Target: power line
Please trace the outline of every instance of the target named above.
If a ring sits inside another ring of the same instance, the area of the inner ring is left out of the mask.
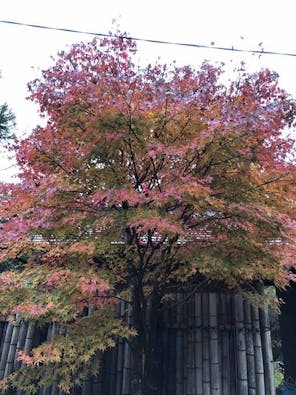
[[[23,23],[14,21],[4,20],[0,20],[0,23],[21,26],[49,30],[65,32],[69,33],[82,34],[101,37],[105,37],[114,38],[118,37],[135,41],[156,44],[160,44],[178,46],[206,49],[235,52],[245,53],[249,53],[263,55],[274,55],[281,56],[296,57],[296,53],[280,52],[275,51],[255,50],[230,47],[217,46],[213,45],[209,46],[209,45],[189,43],[177,42],[162,40],[147,39],[136,37],[122,35],[118,36],[114,35],[95,32],[85,31],[75,29],[63,28],[42,25]]]

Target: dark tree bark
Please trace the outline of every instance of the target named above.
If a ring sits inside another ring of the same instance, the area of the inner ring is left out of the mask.
[[[283,303],[281,306],[280,323],[280,334],[282,345],[282,349],[284,366],[285,378],[287,379],[291,379],[296,383],[296,286],[293,284],[291,284],[290,288],[282,292],[278,291],[278,297],[282,299]]]

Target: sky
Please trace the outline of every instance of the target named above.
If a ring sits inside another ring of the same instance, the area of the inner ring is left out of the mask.
[[[5,20],[101,33],[108,33],[112,28],[112,21],[116,20],[122,30],[134,37],[187,43],[211,45],[249,49],[261,49],[282,52],[296,53],[295,26],[295,0],[223,0],[184,0],[180,1],[156,0],[143,1],[139,0],[86,0],[82,1],[68,0],[8,0],[1,3],[0,19]],[[9,25],[0,23],[0,68],[2,76],[0,80],[0,103],[7,102],[16,115],[17,125],[15,132],[19,136],[27,136],[39,122],[37,107],[27,100],[27,83],[40,76],[41,70],[48,68],[53,62],[52,58],[61,50],[76,42],[93,40],[91,36]],[[267,67],[278,72],[281,86],[296,98],[296,80],[295,75],[296,57],[245,54],[208,49],[188,48],[156,44],[138,43],[137,61],[142,63],[155,62],[159,57],[162,62],[169,63],[173,61],[180,65],[188,64],[197,68],[206,59],[213,63],[224,62],[228,77],[232,79],[234,67],[242,61],[246,62],[247,70],[251,72]],[[3,148],[0,152],[0,181],[10,181],[17,172],[13,160],[9,160]]]

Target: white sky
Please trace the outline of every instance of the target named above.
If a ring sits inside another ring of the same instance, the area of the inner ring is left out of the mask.
[[[103,33],[108,33],[112,28],[112,19],[117,19],[122,30],[136,37],[210,45],[212,41],[218,46],[223,46],[248,49],[258,49],[259,42],[263,42],[263,49],[268,50],[296,53],[295,15],[296,0],[184,0],[176,2],[165,0],[86,0],[82,1],[68,0],[3,0],[0,9],[0,19],[27,23]],[[0,68],[2,75],[0,82],[0,103],[7,102],[17,116],[17,135],[27,134],[38,124],[37,107],[25,100],[27,93],[26,86],[27,82],[39,76],[41,70],[47,68],[51,63],[51,57],[71,43],[92,40],[90,36],[20,27],[0,23]],[[296,97],[296,80],[295,75],[296,57],[289,57],[266,55],[260,57],[247,54],[171,46],[139,43],[138,58],[142,61],[152,61],[159,57],[165,62],[176,60],[178,64],[190,64],[198,67],[205,58],[213,62],[225,62],[228,70],[232,70],[234,66],[242,60],[246,62],[248,71],[254,71],[266,66],[279,73],[282,87]],[[17,171],[13,166],[7,170],[2,170],[11,165],[4,153],[0,153],[0,180],[7,180]]]

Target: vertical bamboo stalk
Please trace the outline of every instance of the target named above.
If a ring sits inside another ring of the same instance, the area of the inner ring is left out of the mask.
[[[124,348],[124,343],[122,338],[119,338],[117,344],[118,351],[117,354],[116,376],[116,382],[115,395],[121,395],[122,391],[122,387],[123,369]],[[120,302],[120,317],[121,319],[124,315],[124,302]]]
[[[262,346],[263,356],[264,370],[265,384],[266,388],[266,392],[271,395],[275,395],[275,388],[273,368],[273,362],[272,347],[271,340],[270,327],[268,313],[268,308],[264,309],[260,309],[261,334]]]
[[[16,352],[14,362],[13,369],[16,370],[20,368],[21,366],[21,361],[17,360],[19,351],[23,349],[28,328],[27,324],[24,322],[22,322],[20,329],[20,331],[16,348]]]
[[[88,375],[88,377],[84,378],[82,383],[81,390],[81,395],[89,395],[91,390],[91,379]],[[87,310],[87,314],[85,315],[91,315],[94,311],[95,310],[94,306],[88,306]]]
[[[245,319],[246,335],[246,349],[247,363],[248,377],[249,395],[256,395],[256,384],[255,361],[255,355],[253,339],[252,323],[251,312],[251,307],[249,302],[245,301],[244,304]]]
[[[1,356],[0,363],[0,379],[3,379],[4,377],[5,370],[8,354],[10,346],[11,339],[13,331],[13,324],[12,324],[9,322],[8,322],[4,340]]]
[[[221,328],[222,332],[221,339],[221,351],[222,357],[221,361],[222,365],[222,395],[230,395],[230,344],[229,340],[230,330],[230,325],[227,314],[227,299],[225,294],[221,293],[220,295],[221,315]]]
[[[52,334],[53,324],[49,324],[47,330],[47,336],[46,340],[49,341],[51,340]],[[51,393],[51,386],[45,387],[44,385],[43,388],[41,390],[41,395],[50,395]]]
[[[169,313],[168,316],[168,327],[169,325],[168,334],[168,359],[169,357],[168,364],[168,383],[167,394],[176,394],[176,379],[175,381],[176,373],[176,316],[173,312],[173,309],[175,309],[175,300],[172,302],[168,302],[167,308]]]
[[[102,378],[102,373],[101,371],[99,375],[94,377],[92,388],[92,395],[103,395]]]
[[[28,329],[26,335],[25,343],[24,347],[24,351],[30,352],[32,349],[34,338],[35,331],[36,325],[36,323],[34,322],[30,322],[28,325]]]
[[[2,353],[5,337],[8,325],[8,322],[1,322],[1,328],[2,327],[1,334],[0,351],[0,355],[2,355]],[[2,326],[3,325],[3,328]]]
[[[209,341],[210,363],[210,389],[211,395],[221,395],[221,385],[219,367],[219,359],[218,342],[217,319],[217,297],[216,293],[209,293]]]
[[[4,375],[4,377],[8,376],[13,370],[13,366],[16,350],[18,340],[20,329],[20,325],[19,323],[15,323],[17,324],[13,325],[13,330],[10,343],[6,365]]]
[[[230,375],[230,395],[237,395],[237,367],[236,356],[237,352],[236,339],[235,315],[234,300],[233,301],[234,296],[231,294],[227,294],[226,299],[227,319],[229,331],[229,353]]]
[[[203,395],[210,395],[210,366],[209,361],[210,363],[209,356],[209,301],[208,292],[204,292],[202,295],[202,341],[203,345],[202,350],[202,359],[203,363],[202,367],[203,367],[202,373],[203,379]]]
[[[57,381],[55,380],[52,385],[51,388],[51,390],[50,394],[53,395],[58,395],[58,390]],[[54,336],[58,333],[58,325],[55,323],[53,323],[52,326],[51,335],[51,339]],[[56,375],[56,371],[54,374]]]
[[[264,368],[263,364],[262,345],[261,340],[260,329],[259,312],[258,308],[253,306],[251,308],[253,324],[254,332],[254,341],[255,361],[256,383],[256,395],[266,395],[265,389],[264,376]]]
[[[181,321],[181,327],[182,349],[182,358],[183,362],[182,364],[183,370],[182,368],[183,380],[183,394],[186,395],[187,387],[188,373],[187,369],[188,347],[188,302],[186,299],[186,295],[182,294],[181,313],[180,319]]]
[[[0,354],[1,356],[2,350],[6,329],[6,327],[7,323],[0,318]]]
[[[162,314],[160,322],[161,324],[160,328],[158,328],[158,333],[160,330],[161,344],[160,349],[162,350],[162,354],[160,357],[161,375],[162,379],[160,384],[161,390],[161,395],[166,395],[168,390],[170,370],[169,365],[169,324],[168,311],[168,307],[167,303],[162,306]]]
[[[176,394],[181,395],[183,395],[183,362],[184,364],[183,357],[183,343],[181,326],[182,324],[181,320],[182,312],[181,314],[182,304],[182,299],[183,299],[181,294],[177,294],[176,299],[177,320],[176,327],[177,325],[176,334]]]
[[[123,361],[124,359],[123,372],[123,380],[122,391],[122,395],[130,395],[131,387],[131,350],[127,340],[125,340],[124,343],[124,356]],[[132,318],[131,313],[131,308],[128,303],[127,305],[126,303],[125,308],[127,310],[126,317],[127,325],[130,326]]]
[[[188,341],[187,364],[187,395],[196,395],[195,376],[195,331],[194,327],[195,321],[195,309],[194,300],[195,302],[194,296],[189,300],[188,307],[188,323],[189,327],[188,334]]]
[[[236,335],[237,357],[237,363],[238,395],[248,395],[248,381],[247,370],[246,347],[244,321],[243,300],[241,295],[234,295],[235,320],[236,330]]]
[[[196,293],[194,297],[195,299],[195,383],[196,391],[197,395],[203,395],[202,374],[202,331],[201,327],[202,323],[201,311],[202,313],[201,304],[201,293]]]

